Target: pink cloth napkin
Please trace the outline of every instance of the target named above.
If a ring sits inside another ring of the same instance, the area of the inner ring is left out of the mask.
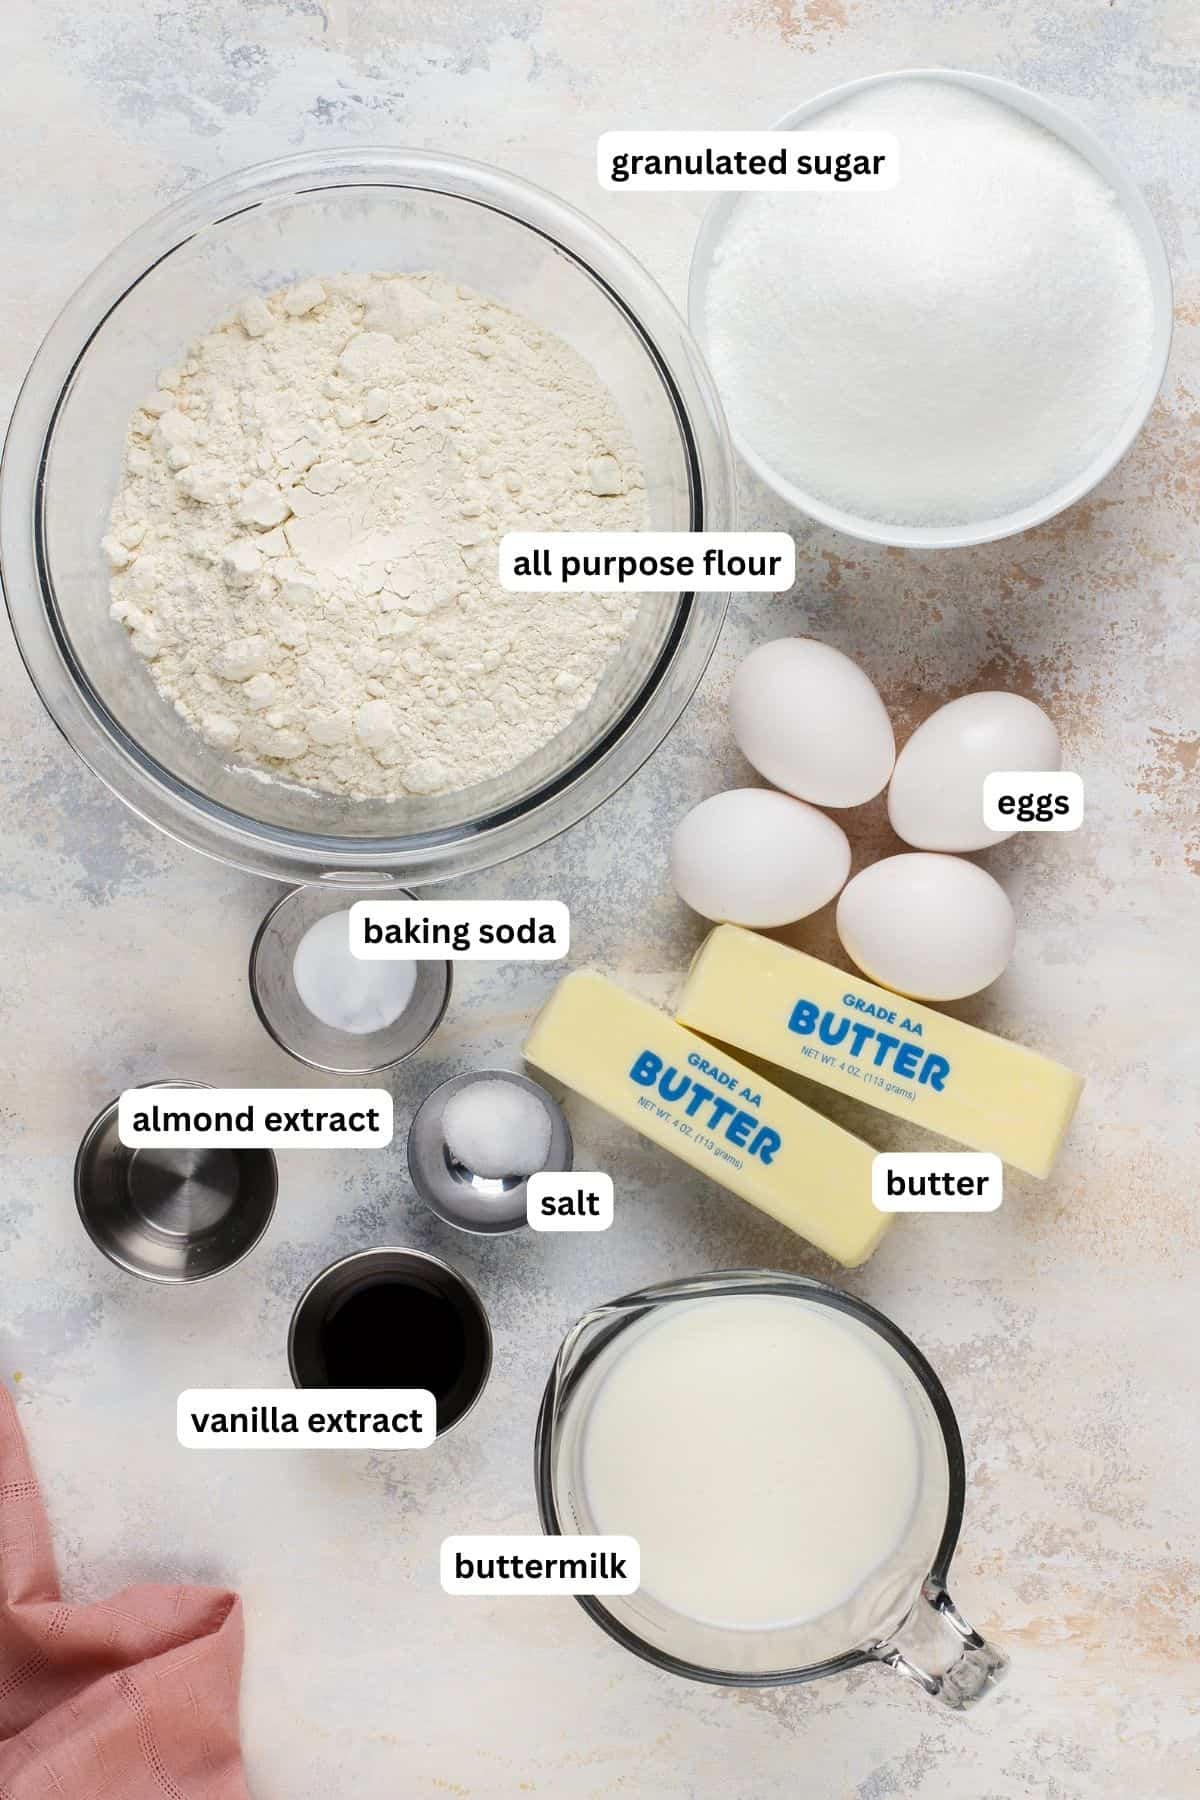
[[[221,1589],[143,1584],[91,1605],[72,1606],[61,1602],[49,1527],[12,1398],[0,1388],[0,1800],[249,1800],[240,1755],[238,1701],[243,1642],[242,1608],[238,1595]]]

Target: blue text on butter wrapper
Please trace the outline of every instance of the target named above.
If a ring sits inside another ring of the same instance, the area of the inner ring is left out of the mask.
[[[783,1143],[779,1132],[763,1124],[752,1114],[690,1075],[681,1073],[673,1066],[664,1064],[662,1057],[647,1049],[636,1058],[630,1070],[630,1078],[640,1086],[655,1089],[662,1099],[673,1105],[687,1099],[680,1111],[710,1133],[720,1129],[726,1139],[769,1166]],[[698,1117],[706,1106],[709,1112]]]
[[[950,1062],[945,1057],[927,1050],[923,1045],[830,1009],[823,1010],[809,999],[800,999],[794,1005],[788,1018],[788,1030],[800,1036],[816,1036],[820,1042],[831,1048],[842,1046],[849,1058],[868,1060],[875,1068],[889,1069],[895,1075],[942,1092],[951,1071]]]

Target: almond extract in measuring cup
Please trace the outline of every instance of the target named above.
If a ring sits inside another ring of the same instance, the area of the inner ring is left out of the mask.
[[[414,1251],[381,1248],[348,1257],[319,1274],[297,1304],[289,1337],[289,1361],[296,1386],[359,1389],[428,1388],[435,1396],[439,1436],[463,1418],[481,1394],[491,1367],[491,1335],[486,1313],[473,1287],[456,1271],[436,1257]]]

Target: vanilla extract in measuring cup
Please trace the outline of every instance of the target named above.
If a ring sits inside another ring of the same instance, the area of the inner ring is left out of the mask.
[[[435,1395],[438,1435],[442,1435],[467,1415],[482,1391],[490,1374],[492,1343],[488,1319],[475,1289],[449,1265],[426,1253],[397,1249],[377,1249],[352,1255],[326,1269],[310,1285],[296,1307],[289,1335],[289,1361],[296,1386],[356,1389],[426,1388]]]
[[[458,1309],[447,1296],[410,1283],[383,1276],[364,1283],[336,1302],[322,1326],[319,1340],[329,1384],[336,1387],[428,1387],[443,1403],[460,1379],[467,1360],[467,1327]]]

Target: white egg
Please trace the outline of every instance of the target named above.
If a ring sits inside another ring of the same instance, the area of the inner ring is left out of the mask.
[[[898,756],[889,790],[888,809],[893,830],[905,842],[921,849],[940,851],[972,851],[1002,842],[1013,833],[989,830],[982,822],[982,792],[985,775],[998,770],[1059,770],[1062,764],[1061,744],[1053,723],[1037,704],[1013,693],[987,691],[964,696],[940,708],[916,730]]]
[[[781,638],[760,645],[747,656],[735,673],[730,700],[733,735],[744,755],[765,778],[784,791],[817,805],[853,808],[881,793],[894,766],[895,744],[889,717],[872,682],[850,658],[831,646],[806,638]]]
[[[838,934],[848,955],[869,978],[899,993],[926,1000],[951,1000],[973,994],[997,979],[1009,962],[1015,942],[1015,921],[1010,900],[995,879],[978,865],[950,855],[916,853],[893,856],[865,868],[848,883],[839,900],[836,918]]]
[[[787,924],[813,913],[834,898],[846,880],[850,865],[850,844],[841,828],[813,807],[784,794],[758,789],[735,789],[705,799],[684,816],[674,832],[670,850],[671,881],[678,895],[689,907],[710,920],[762,928]]]

